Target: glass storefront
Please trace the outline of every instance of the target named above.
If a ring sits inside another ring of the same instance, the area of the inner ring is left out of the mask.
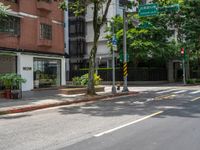
[[[61,60],[51,59],[38,58],[34,58],[34,88],[44,88],[60,86],[61,84]]]

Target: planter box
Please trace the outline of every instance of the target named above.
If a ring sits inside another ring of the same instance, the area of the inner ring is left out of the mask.
[[[4,98],[4,91],[0,91],[0,98]]]
[[[75,88],[71,89],[61,89],[59,90],[61,94],[65,94],[69,95],[76,94],[83,94],[87,92],[87,88]],[[98,92],[104,92],[105,88],[106,87],[95,87],[95,91]]]

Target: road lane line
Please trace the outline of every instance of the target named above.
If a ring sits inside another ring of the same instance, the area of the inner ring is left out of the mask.
[[[189,101],[193,102],[196,101],[200,99],[200,97],[196,97],[198,98],[195,98]]]
[[[172,92],[175,94],[183,93],[187,91],[188,90],[180,90],[182,91]]]
[[[137,123],[143,121],[147,119],[155,116],[160,114],[164,112],[165,111],[161,111],[154,113],[150,115],[146,116],[142,118],[131,122],[120,126],[109,130],[103,132],[98,134],[94,135],[94,137],[98,137],[102,136],[106,134],[108,134],[112,132],[116,131],[123,128]]]
[[[158,92],[155,93],[157,94],[161,94],[174,91],[176,89],[169,89],[171,90],[166,90]]]
[[[196,90],[198,91],[191,92],[188,94],[195,94],[200,93],[200,90]]]

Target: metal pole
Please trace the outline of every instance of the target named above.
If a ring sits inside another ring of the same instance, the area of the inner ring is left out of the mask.
[[[128,77],[127,70],[127,43],[126,39],[127,40],[126,32],[127,28],[126,30],[127,26],[126,11],[126,6],[124,6],[123,11],[123,47],[124,57],[123,70],[124,84],[122,92],[127,92],[129,91],[127,85],[127,75]]]
[[[65,46],[64,50],[66,54],[69,54],[69,27],[68,29],[69,21],[69,16],[68,9],[64,11],[64,40]],[[65,78],[65,82],[66,80],[69,81],[70,69],[70,62],[69,58],[66,58],[65,61],[65,71],[66,73]],[[65,1],[68,5],[68,0],[66,0]]]
[[[186,78],[185,65],[185,58],[183,58],[183,82],[185,86],[186,84]]]
[[[116,94],[115,80],[115,54],[113,46],[113,42],[112,44],[112,93],[115,94]],[[112,21],[111,26],[112,26],[113,40],[115,39],[114,30],[114,24]]]
[[[113,47],[112,49],[112,80],[113,78],[112,83],[112,93],[115,94],[116,93],[115,80],[115,53]]]

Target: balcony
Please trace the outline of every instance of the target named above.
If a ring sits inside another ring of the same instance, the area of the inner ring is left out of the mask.
[[[51,10],[52,3],[51,5],[51,0],[38,0],[37,3],[37,9],[48,12],[51,12],[52,8]]]
[[[37,44],[39,47],[52,47],[52,40],[44,39],[38,39]]]

